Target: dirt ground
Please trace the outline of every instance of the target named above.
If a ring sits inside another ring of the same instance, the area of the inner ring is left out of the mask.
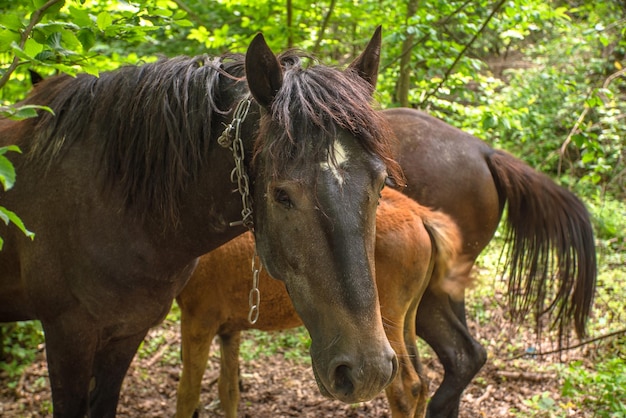
[[[488,362],[464,393],[461,406],[461,418],[542,416],[528,406],[524,401],[546,393],[559,403],[561,383],[554,371],[545,371],[547,366],[558,359],[548,357],[511,359],[516,354],[509,352],[511,344],[528,337],[519,333],[505,322],[496,321],[477,329],[470,318],[469,324],[474,336],[485,343],[489,352]],[[384,393],[367,403],[348,405],[323,398],[318,392],[310,366],[305,360],[287,360],[282,353],[268,356],[262,355],[250,361],[241,362],[243,389],[239,410],[241,417],[390,417]],[[175,323],[166,323],[151,331],[146,340],[153,348],[149,355],[136,356],[125,381],[118,409],[118,417],[174,417],[175,399],[180,368],[178,358],[180,336]],[[0,417],[39,417],[50,416],[51,404],[43,347],[41,347],[36,361],[28,367],[16,387],[8,387],[6,375],[0,375]],[[217,343],[214,348],[203,384],[201,417],[213,418],[223,416],[216,403],[217,389],[215,382],[218,374],[219,361]],[[424,363],[429,373],[431,395],[441,381],[442,369],[433,354],[425,353]],[[592,411],[579,410],[572,404],[568,417],[592,417]],[[583,351],[568,352],[566,360],[586,358]]]

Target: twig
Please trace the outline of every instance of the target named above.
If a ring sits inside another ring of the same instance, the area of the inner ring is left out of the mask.
[[[165,343],[167,344],[162,345],[156,353],[146,362],[145,367],[146,369],[150,369],[163,355],[168,348],[170,347],[170,343]]]
[[[207,388],[211,388],[216,384],[218,383],[219,379],[219,374],[218,376],[210,380],[208,384],[207,383]]]
[[[181,9],[187,13],[187,16],[197,24],[201,26],[206,26],[205,23],[201,17],[197,14],[185,3],[181,0],[173,0]]]
[[[444,76],[437,86],[432,91],[428,93],[425,97],[420,103],[419,107],[423,107],[424,103],[438,91],[441,87],[447,80],[455,66],[465,54],[465,53],[478,37],[484,30],[489,22],[495,15],[505,2],[507,0],[500,0],[496,5],[482,25],[469,42],[465,45],[463,49],[457,56],[452,64],[447,70]]]
[[[401,59],[407,54],[411,52],[413,48],[414,48],[426,40],[431,36],[427,33],[416,41],[405,51],[404,51],[398,56],[393,59],[388,63],[381,67],[381,72],[397,62],[397,61]],[[444,26],[450,19],[462,10],[469,4],[473,1],[471,0],[467,0],[462,5],[441,20],[434,23],[433,26],[438,27]]]
[[[15,393],[20,397],[26,397],[26,394],[24,389],[26,376],[27,375],[26,371],[23,371],[21,375],[17,387],[16,385]]]
[[[336,0],[331,0],[329,7],[326,14],[324,16],[319,32],[317,39],[313,48],[313,54],[316,55],[319,53],[319,49],[329,22],[332,14],[335,8]]]
[[[557,172],[557,177],[560,177],[562,168],[563,158],[565,151],[567,147],[571,141],[573,135],[579,130],[579,126],[581,125],[590,109],[590,107],[585,107],[583,111],[579,116],[579,117],[561,146],[559,152],[559,160]]]
[[[532,354],[524,353],[510,358],[507,360],[513,360],[525,357],[530,355],[535,356],[544,356],[571,350],[582,347],[582,346],[599,341],[603,339],[607,339],[622,334],[626,334],[626,328],[618,330],[587,340],[581,342],[572,346],[562,347],[554,350],[546,351],[533,352]]]
[[[488,385],[485,391],[480,397],[476,398],[473,402],[475,406],[479,406],[484,400],[490,397],[495,390],[495,389],[492,385]]]
[[[19,46],[22,50],[34,27],[41,19],[46,11],[55,4],[59,3],[64,0],[49,0],[40,8],[32,13],[29,24],[26,29],[22,32]],[[11,75],[19,65],[19,57],[15,56],[9,67],[0,79],[0,90],[7,83]]]
[[[510,379],[523,380],[535,382],[540,382],[544,380],[553,379],[556,377],[554,373],[536,373],[520,371],[510,371],[503,370],[495,372],[499,376]]]
[[[587,106],[584,108],[576,122],[568,134],[565,140],[562,144],[559,151],[558,176],[561,176],[561,171],[564,154],[567,147],[571,142],[573,135],[579,132],[579,128],[591,108]],[[606,89],[612,81],[621,76],[626,74],[626,68],[622,68],[622,69],[610,75],[603,83],[602,88]],[[589,97],[589,93],[587,97]]]

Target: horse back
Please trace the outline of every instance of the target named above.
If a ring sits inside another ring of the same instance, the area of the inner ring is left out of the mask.
[[[469,257],[475,258],[492,238],[500,219],[504,201],[500,200],[497,189],[486,161],[487,156],[494,151],[481,140],[421,111],[404,108],[383,110],[384,115],[391,125],[398,140],[396,148],[396,156],[405,174],[407,184],[404,193],[426,206],[442,211],[451,216],[460,228],[464,243],[463,252]]]

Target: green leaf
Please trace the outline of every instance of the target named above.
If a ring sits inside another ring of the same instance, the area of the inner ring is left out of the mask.
[[[44,15],[49,14],[54,14],[58,12],[64,5],[65,1],[64,0],[58,2],[50,7],[49,7],[44,11]],[[33,0],[33,3],[36,9],[40,9],[43,6],[49,1],[47,0]]]
[[[61,31],[62,39],[62,40],[65,46],[65,48],[70,48],[71,50],[75,50],[78,46],[83,44],[79,41],[79,40],[76,35],[72,30],[65,29]]]
[[[44,46],[33,39],[29,38],[26,42],[24,48],[25,53],[29,56],[33,56],[34,57],[38,54],[43,50]]]
[[[70,14],[74,23],[82,27],[87,27],[92,26],[92,22],[89,14],[87,10],[81,9],[70,5],[69,10]]]
[[[49,106],[33,105],[22,105],[24,106],[14,107],[12,106],[0,109],[0,116],[13,120],[21,120],[39,116],[38,115],[37,110],[44,110],[54,114],[53,110]]]
[[[22,220],[13,212],[3,207],[0,207],[0,218],[8,225],[9,222],[11,222],[21,230],[24,234],[24,235],[32,240],[36,236],[33,232],[28,230],[25,226]]]
[[[98,14],[96,22],[97,25],[100,30],[105,31],[108,27],[112,25],[113,21],[113,20],[109,12],[102,12]]]
[[[11,119],[19,120],[37,117],[37,113],[36,109],[32,108],[19,108],[11,117]]]
[[[95,45],[96,39],[95,35],[92,30],[87,28],[83,28],[77,33],[77,37],[83,47],[84,51],[88,51]]]
[[[46,43],[48,47],[49,47],[54,51],[63,51],[64,49],[62,45],[62,36],[61,32],[54,32],[46,39]]]
[[[16,152],[21,153],[21,149],[16,145],[10,145],[6,146],[0,147],[0,155],[3,155],[7,153],[5,152]]]
[[[78,69],[73,67],[69,65],[61,64],[51,64],[50,66],[53,68],[57,69],[57,70],[73,77],[75,77],[78,73]]]
[[[579,133],[572,136],[572,140],[578,148],[581,148],[587,141],[585,135]]]
[[[157,8],[150,11],[151,15],[161,17],[169,17],[173,15],[173,11],[169,9],[161,8]]]
[[[13,13],[8,13],[4,12],[0,17],[0,25],[6,28],[17,32],[21,31],[24,27],[22,20],[17,14]]]
[[[99,77],[100,72],[97,66],[93,65],[83,64],[82,66],[82,70],[86,73],[92,75],[96,77]]]
[[[42,61],[40,62],[45,62],[52,59],[57,56],[51,51],[49,50],[45,50],[35,56],[35,60]]]
[[[582,154],[581,160],[583,164],[587,164],[593,161],[596,157],[596,153],[592,151],[587,151]]]
[[[27,61],[31,61],[33,58],[24,52],[15,41],[11,45],[12,51],[17,57],[23,60]]]
[[[10,160],[9,160],[4,156],[0,154],[0,182],[2,186],[5,191],[11,189],[15,183],[16,175],[15,170]]]
[[[0,30],[0,46],[1,44],[0,51],[5,52],[10,50],[10,45],[17,44],[20,40],[20,34],[8,29]]]
[[[186,19],[178,19],[180,20],[176,20],[176,25],[182,27],[193,27],[194,25],[194,23]]]

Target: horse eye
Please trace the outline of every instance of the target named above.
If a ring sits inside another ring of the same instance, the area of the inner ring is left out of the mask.
[[[290,209],[294,206],[292,201],[290,198],[288,193],[283,189],[279,188],[275,188],[273,193],[273,197],[276,202],[284,206],[285,208]]]
[[[388,180],[391,178],[387,177],[386,177],[385,181],[380,186],[378,195],[379,199],[382,198],[382,193],[383,189],[387,186],[391,186],[391,183],[389,183],[393,180]]]

